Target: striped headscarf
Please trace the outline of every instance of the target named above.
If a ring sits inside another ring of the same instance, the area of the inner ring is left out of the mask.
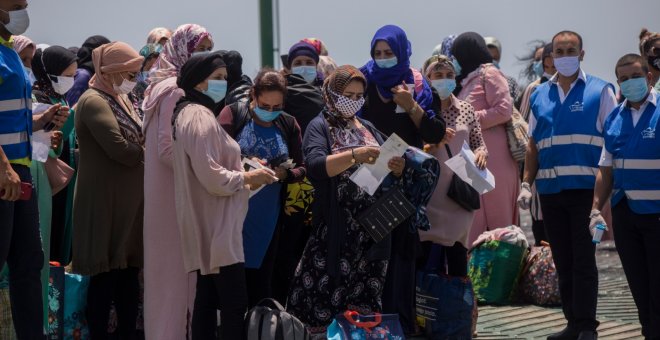
[[[181,68],[188,60],[195,49],[203,39],[208,37],[211,41],[213,46],[213,40],[211,34],[203,27],[196,24],[185,24],[177,28],[163,48],[157,61],[154,65],[150,77],[151,84],[157,83],[168,78],[177,76]]]
[[[423,75],[428,77],[430,73],[441,68],[448,68],[454,71],[454,66],[450,58],[444,55],[434,55],[427,59],[422,67],[421,72]]]
[[[360,70],[353,66],[349,65],[344,65],[337,68],[324,82],[322,88],[322,92],[326,105],[326,119],[333,125],[342,125],[344,124],[342,115],[336,109],[335,104],[338,98],[344,91],[351,82],[356,80],[362,82],[366,89],[367,82],[366,78]]]

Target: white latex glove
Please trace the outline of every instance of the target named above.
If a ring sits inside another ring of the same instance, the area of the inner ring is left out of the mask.
[[[607,230],[607,226],[606,222],[602,216],[600,211],[596,209],[595,209],[591,211],[590,216],[589,215],[590,219],[589,229],[592,236],[594,235],[596,226],[599,224],[605,225],[606,229],[604,230]]]
[[[528,183],[524,182],[521,185],[521,189],[517,201],[519,207],[524,210],[529,210],[531,205],[532,194],[530,185]]]

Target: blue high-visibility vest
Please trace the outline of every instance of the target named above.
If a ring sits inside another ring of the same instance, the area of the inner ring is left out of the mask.
[[[532,134],[538,151],[538,172],[536,178],[536,186],[539,194],[551,194],[571,189],[593,189],[598,168],[598,164],[603,144],[602,134],[597,130],[596,125],[599,113],[601,94],[606,86],[614,87],[599,78],[588,75],[585,82],[579,79],[562,104],[559,96],[558,85],[548,81],[537,88],[531,97],[531,108],[537,124]]]
[[[24,70],[23,65],[17,53],[12,49],[6,46],[0,44],[0,145],[7,157],[11,161],[31,157],[31,149],[30,138],[32,129],[31,92],[31,87]]]
[[[624,196],[628,198],[628,204],[631,210],[639,214],[655,214],[660,213],[660,136],[657,136],[656,131],[660,117],[660,95],[654,105],[648,104],[636,126],[633,126],[632,116],[630,108],[619,105],[606,120],[604,133],[605,149],[613,155],[613,172],[614,176],[612,206],[618,204]]]

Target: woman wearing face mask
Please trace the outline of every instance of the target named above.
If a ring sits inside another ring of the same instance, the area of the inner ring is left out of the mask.
[[[324,332],[336,314],[349,309],[368,314],[382,311],[381,300],[390,252],[380,246],[391,241],[387,238],[377,245],[356,220],[358,215],[376,201],[380,194],[380,190],[372,197],[352,183],[349,177],[363,163],[373,164],[380,154],[379,147],[384,141],[372,124],[355,116],[365,102],[364,97],[367,81],[361,72],[353,66],[341,66],[324,82],[323,90],[326,106],[322,113],[310,123],[303,142],[303,150],[309,177],[315,187],[314,200],[323,204],[314,205],[314,223],[312,232],[296,271],[288,298],[287,309],[310,327],[313,333]],[[403,158],[395,157],[388,164],[393,176],[400,177],[406,167]]]
[[[433,100],[431,87],[420,72],[410,67],[411,46],[404,31],[397,26],[388,25],[379,29],[372,39],[370,52],[372,59],[360,69],[368,80],[365,105],[361,112],[361,117],[373,123],[375,127],[388,136],[395,133],[411,146],[422,148],[424,143],[440,143],[445,133],[445,125],[432,106]],[[396,313],[400,315],[405,334],[415,333],[415,312],[414,308],[415,286],[415,263],[419,241],[418,233],[409,233],[410,226],[406,223],[402,223],[393,232],[392,254],[388,270],[388,280],[383,297],[383,308],[386,313]]]
[[[640,33],[640,44],[639,46],[641,55],[646,58],[647,62],[650,67],[650,71],[653,76],[654,87],[656,91],[660,91],[660,32],[651,32],[645,28]]]
[[[64,96],[73,83],[73,76],[77,67],[77,56],[62,46],[52,46],[43,51],[37,50],[31,65],[36,78],[32,93],[37,102],[33,104],[33,114],[38,114],[53,105],[67,106]],[[45,159],[33,159],[30,168],[37,195],[39,211],[39,219],[44,255],[44,266],[42,270],[42,288],[44,301],[48,301],[48,293],[49,265],[51,246],[51,239],[58,249],[63,230],[55,230],[51,228],[53,201],[53,189],[50,185],[44,163],[49,158],[56,159],[63,149],[60,148],[63,134],[70,135],[73,129],[73,117],[69,116],[61,131],[53,131],[50,138],[54,140],[57,148],[49,151]],[[48,325],[48,308],[45,304],[44,313],[44,326]],[[47,138],[46,132],[41,131],[34,133]]]
[[[36,44],[31,40],[27,37],[23,36],[14,36],[13,39],[14,43],[13,46],[14,50],[18,53],[22,63],[23,63],[28,78],[33,85],[35,78],[31,68],[32,60],[36,51]]]
[[[203,27],[193,24],[179,26],[165,45],[150,72],[149,86],[145,93],[143,108],[145,114],[143,129],[145,136],[145,167],[144,190],[145,199],[144,218],[144,240],[145,334],[147,338],[173,340],[184,339],[189,328],[187,314],[192,312],[196,275],[185,270],[181,249],[181,238],[177,222],[175,205],[171,121],[175,106],[184,93],[178,86],[176,82],[180,69],[190,58],[194,52],[210,50],[213,46],[213,41],[209,32]]]
[[[445,139],[439,144],[430,146],[429,152],[439,160],[441,165],[440,178],[431,200],[427,206],[427,214],[431,223],[431,229],[427,231],[420,231],[420,237],[422,241],[427,241],[442,245],[443,256],[447,265],[446,272],[443,267],[442,272],[452,276],[467,277],[467,249],[471,246],[467,243],[469,233],[474,217],[474,212],[467,211],[452,200],[447,195],[453,172],[443,163],[450,158],[446,149],[448,147],[452,152],[452,156],[459,153],[464,143],[468,144],[476,157],[476,164],[482,169],[486,167],[487,161],[487,149],[482,137],[480,124],[475,115],[472,105],[455,97],[452,93],[456,86],[456,74],[451,59],[441,55],[432,57],[425,64],[424,72],[436,91],[441,107],[440,113],[447,124],[447,133]],[[427,250],[430,244],[426,243],[423,248]]]
[[[147,44],[139,52],[142,57],[144,57],[144,61],[137,78],[137,84],[129,96],[136,110],[142,119],[144,117],[144,113],[142,109],[142,105],[145,97],[145,92],[149,85],[149,71],[153,66],[157,60],[162,50],[162,46],[159,44]]]
[[[474,106],[475,114],[481,125],[483,137],[489,153],[488,169],[494,174],[498,186],[492,191],[481,196],[481,209],[476,212],[467,245],[471,246],[472,242],[482,233],[488,229],[493,229],[507,226],[518,223],[518,211],[516,203],[518,194],[519,182],[519,169],[509,150],[505,128],[507,121],[511,119],[513,107],[506,78],[492,63],[492,58],[483,37],[476,33],[468,32],[458,36],[452,47],[455,63],[457,87],[454,93],[458,93],[457,98],[464,100]]]
[[[244,317],[248,304],[245,279],[242,229],[248,206],[248,187],[255,189],[278,180],[272,170],[260,169],[247,172],[242,171],[240,146],[223,130],[216,120],[215,113],[222,104],[226,91],[226,66],[219,53],[213,53],[193,57],[183,66],[176,83],[185,93],[177,105],[173,117],[173,161],[176,198],[176,214],[180,229],[185,270],[197,274],[197,288],[192,325],[192,340],[214,339],[217,326],[217,308],[221,310],[222,319],[220,333],[221,339],[244,339]]]
[[[119,338],[130,339],[135,335],[139,292],[138,273],[143,264],[142,229],[143,222],[144,138],[142,131],[142,123],[127,96],[134,88],[137,74],[143,61],[142,57],[128,45],[122,42],[115,42],[95,48],[92,58],[96,72],[90,82],[90,87],[79,100],[75,122],[80,151],[79,171],[75,191],[73,214],[74,225],[73,238],[73,272],[91,276],[87,299],[87,312],[90,335],[93,339],[107,339],[108,312],[112,301],[116,302]]]
[[[308,83],[318,87],[322,85],[323,80],[317,69],[319,59],[319,55],[315,47],[309,43],[304,41],[300,41],[291,47],[288,54],[289,68],[292,74],[300,76]]]
[[[38,49],[32,61],[32,67],[36,81],[33,87],[33,95],[35,102],[40,103],[34,107],[39,111],[47,106],[58,105],[62,107],[70,107],[65,96],[74,84],[74,75],[78,66],[77,61],[77,56],[67,49],[60,46],[52,46],[44,50]],[[54,213],[48,213],[49,241],[48,258],[63,263],[68,263],[71,244],[71,223],[64,223],[66,216],[71,216],[73,204],[73,190],[74,184],[69,184],[53,196],[48,195],[48,210]],[[58,150],[48,157],[58,157],[71,168],[76,169],[76,165],[72,155],[71,149],[75,147],[74,111],[70,110],[70,115],[60,132],[55,134],[60,141]],[[72,178],[69,183],[75,183],[75,171]],[[46,199],[46,197],[40,197],[40,201]],[[45,214],[39,214],[43,218]]]
[[[304,178],[306,173],[301,149],[302,141],[300,128],[293,117],[283,112],[286,93],[286,81],[282,75],[273,70],[263,69],[256,77],[251,92],[251,103],[235,104],[224,109],[219,116],[219,120],[225,131],[237,141],[241,148],[241,154],[247,157],[257,159],[274,170],[280,182],[265,187],[251,198],[243,229],[243,236],[249,304],[250,308],[264,298],[273,297],[272,282],[276,254],[279,246],[279,233],[278,222],[286,195],[286,183],[298,182]],[[288,169],[285,164],[290,158],[296,166]],[[283,239],[287,244],[282,246],[289,247],[289,240]]]

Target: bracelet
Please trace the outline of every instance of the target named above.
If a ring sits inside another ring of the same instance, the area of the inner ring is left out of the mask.
[[[351,151],[352,155],[351,163],[355,164],[356,162],[355,153],[354,155],[354,150],[352,147]]]

